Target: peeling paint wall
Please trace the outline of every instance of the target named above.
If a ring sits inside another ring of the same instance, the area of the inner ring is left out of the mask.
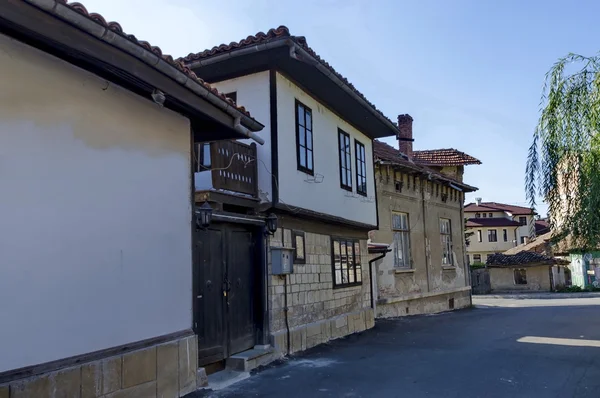
[[[542,266],[530,267],[523,268],[526,272],[527,284],[515,284],[514,269],[518,269],[520,267],[510,268],[489,268],[490,276],[490,280],[492,292],[521,291],[551,291],[550,276],[550,267],[546,265]]]
[[[0,216],[4,233],[0,239],[0,312],[4,320],[0,329],[0,372],[86,353],[191,328],[191,246],[190,127],[187,119],[89,73],[0,34],[0,69],[4,78],[0,80]]]
[[[459,191],[439,185],[425,179],[408,175],[384,166],[375,168],[378,193],[379,217],[379,231],[373,231],[371,239],[375,242],[391,244],[394,250],[394,243],[392,227],[392,212],[407,212],[410,231],[410,247],[411,269],[395,268],[393,251],[377,263],[376,271],[379,304],[376,311],[380,314],[382,300],[409,296],[419,300],[419,296],[435,292],[442,294],[459,290],[468,285],[465,273],[463,223],[461,212],[464,196]],[[454,267],[442,266],[442,249],[440,227],[440,218],[451,219]],[[398,191],[395,182],[402,182],[402,188]]]

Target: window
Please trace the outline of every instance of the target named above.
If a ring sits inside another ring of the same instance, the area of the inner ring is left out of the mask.
[[[477,234],[478,242],[482,242],[482,232],[481,230],[477,230]]]
[[[237,103],[237,92],[233,91],[235,92],[232,92],[224,94],[226,97],[231,99],[235,102]]]
[[[521,217],[519,217],[519,221],[520,225],[527,225],[527,218],[523,216]]]
[[[497,230],[493,229],[495,230],[488,230],[488,242],[497,242]]]
[[[481,263],[481,255],[479,254],[474,254],[473,257],[473,262],[476,263]]]
[[[300,231],[292,231],[292,245],[295,250],[294,257],[294,263],[304,264],[306,259],[305,258],[305,236],[304,232]]]
[[[357,193],[366,196],[367,194],[366,161],[365,146],[361,143],[356,140],[355,141],[356,170],[356,179]]]
[[[394,213],[392,215],[392,225],[394,245],[394,266],[401,268],[411,268],[410,243],[410,232],[407,213]]]
[[[486,218],[487,217],[487,213],[483,213],[483,218]]]
[[[312,117],[312,110],[296,100],[296,129],[297,151],[297,169],[311,175],[314,175],[313,150]]]
[[[340,169],[340,185],[344,190],[352,191],[352,182],[351,159],[350,136],[345,132],[338,128],[339,159]]]
[[[454,265],[452,249],[451,227],[451,223],[450,219],[446,219],[442,218],[440,221],[440,230],[442,249],[442,265],[452,266]]]
[[[525,285],[527,284],[527,280],[526,271],[525,269],[514,269],[514,278],[515,284],[520,285]]]
[[[520,237],[520,243],[522,244],[526,243],[525,242],[526,237],[525,236],[521,236],[523,237]]]
[[[210,170],[211,166],[210,143],[195,143],[194,148],[194,172],[200,172]]]
[[[493,217],[493,213],[489,213],[489,218],[492,218]]]
[[[475,216],[475,218],[480,218],[481,216],[481,214],[480,213],[476,213]]]
[[[360,255],[360,246],[358,241],[349,239],[332,238],[333,266],[333,284],[334,288],[347,286],[358,285],[362,283],[362,271]]]
[[[507,242],[508,238],[507,233],[507,229],[503,229],[503,241],[506,242]]]

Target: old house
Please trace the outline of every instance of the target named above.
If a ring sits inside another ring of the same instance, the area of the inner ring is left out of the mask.
[[[196,389],[197,354],[192,311],[192,237],[196,224],[193,209],[192,139],[203,141],[241,138],[261,129],[262,125],[161,50],[124,33],[120,25],[88,12],[81,4],[51,0],[3,1],[0,5],[0,160],[2,171],[2,222],[0,296],[0,397],[179,397]]]
[[[398,126],[403,135],[398,136],[401,151],[377,140],[374,144],[376,181],[378,204],[379,230],[371,232],[372,243],[389,244],[392,252],[374,263],[373,275],[376,297],[376,316],[387,317],[436,312],[468,306],[470,302],[469,276],[465,260],[463,210],[464,194],[477,189],[462,182],[462,173],[449,175],[420,164],[412,158],[412,137],[412,118],[407,115],[399,115]]]
[[[568,265],[568,261],[533,252],[526,251],[522,251],[515,254],[509,255],[500,253],[491,255],[487,257],[486,267],[489,273],[491,292],[495,293],[500,292],[547,291],[555,290],[553,267],[561,265]]]
[[[271,213],[278,223],[274,235],[268,236],[267,253],[251,265],[258,275],[256,280],[264,299],[254,298],[254,311],[262,316],[255,324],[263,338],[254,340],[268,351],[267,342],[282,353],[296,352],[339,337],[370,328],[375,322],[371,305],[367,245],[368,231],[376,229],[378,222],[373,160],[373,139],[399,134],[396,125],[387,118],[352,85],[309,47],[305,38],[291,35],[287,28],[282,26],[228,45],[224,44],[182,59],[194,72],[242,105],[266,125],[265,145],[256,147],[256,155],[245,158],[245,167],[256,168],[256,193],[249,194],[258,203],[253,211],[259,216]],[[213,195],[220,187],[208,184],[205,191]],[[228,173],[227,160],[220,163],[219,172]],[[230,349],[227,355],[233,355],[237,349]],[[229,157],[238,152],[229,149]],[[235,282],[229,278],[233,290]],[[240,328],[233,323],[229,328]]]

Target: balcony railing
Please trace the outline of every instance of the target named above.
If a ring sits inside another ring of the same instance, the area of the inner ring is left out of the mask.
[[[250,145],[236,141],[219,141],[210,143],[210,160],[201,155],[202,163],[209,165],[211,174],[212,186],[214,189],[241,193],[256,197],[258,193],[257,163],[256,159],[257,153],[255,142]],[[203,153],[204,154],[209,151],[203,151],[202,144],[200,144],[197,154]],[[203,169],[200,164],[199,169]]]

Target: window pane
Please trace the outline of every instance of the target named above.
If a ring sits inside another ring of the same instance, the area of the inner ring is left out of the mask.
[[[305,111],[303,106],[299,104],[297,112],[298,112],[298,122],[300,126],[305,126],[304,115],[305,115]]]
[[[304,259],[304,239],[301,235],[296,235],[295,237],[296,257],[296,258],[300,259]]]
[[[359,242],[355,242],[354,245],[355,261],[358,265],[359,264],[361,263],[360,256],[360,244]]]
[[[300,158],[300,165],[304,167],[307,167],[306,158],[306,151],[305,147],[301,146],[300,146],[299,150]]]
[[[356,269],[356,282],[361,282],[362,280],[362,270],[361,266],[357,266]]]
[[[204,143],[203,146],[203,160],[202,165],[206,167],[210,167],[211,163],[210,148],[210,143]]]
[[[307,129],[312,130],[312,116],[311,112],[307,111],[306,112],[306,125]]]
[[[346,170],[347,185],[351,187],[352,185],[352,179],[351,170],[349,169]]]
[[[312,150],[307,150],[307,165],[306,167],[311,170],[313,170],[313,154]]]
[[[304,127],[303,126],[299,126],[298,128],[299,134],[299,144],[305,146],[306,146],[306,131]]]
[[[349,169],[351,169],[351,156],[349,152],[347,152],[346,155],[346,167]]]
[[[342,271],[340,270],[336,270],[335,273],[335,283],[338,284],[342,284]]]
[[[313,149],[313,145],[312,132],[311,130],[306,130],[306,144],[307,148],[311,150]]]

